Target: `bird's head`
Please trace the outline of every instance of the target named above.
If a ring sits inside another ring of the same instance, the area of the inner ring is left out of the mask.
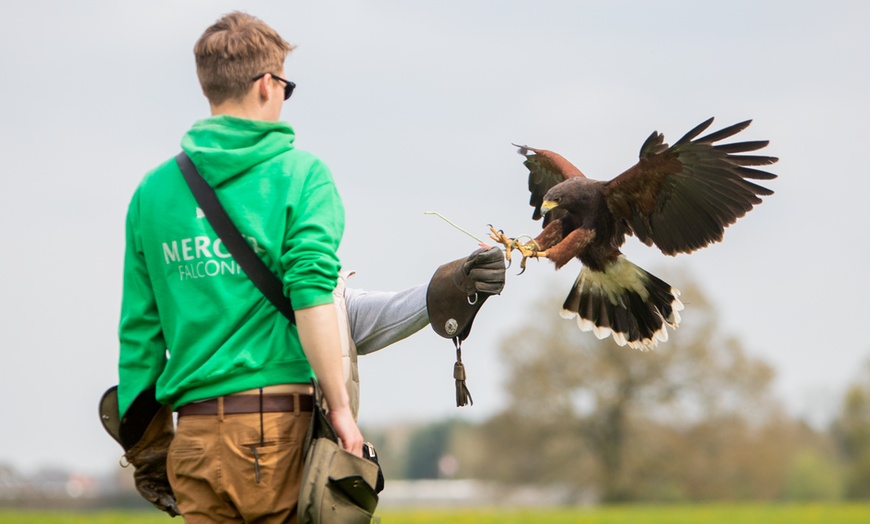
[[[602,184],[597,181],[579,177],[574,177],[558,184],[550,189],[544,196],[541,207],[544,227],[556,220],[568,220],[567,224],[592,228],[599,222],[602,217],[607,215],[605,198],[602,189]]]
[[[597,192],[592,190],[595,185],[595,181],[579,177],[575,177],[567,180],[558,184],[550,189],[544,196],[541,208],[542,215],[545,215],[557,209],[561,209],[569,213],[581,215],[590,208]]]

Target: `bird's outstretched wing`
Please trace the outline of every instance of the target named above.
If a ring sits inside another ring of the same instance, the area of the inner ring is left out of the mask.
[[[534,207],[533,220],[541,219],[541,207],[544,195],[554,186],[563,181],[573,177],[586,177],[581,171],[560,155],[551,151],[512,144],[520,149],[518,153],[526,157],[524,164],[529,170],[528,186],[531,194],[529,204]]]
[[[776,163],[776,157],[734,154],[759,150],[767,145],[769,141],[752,141],[719,145],[714,143],[732,136],[749,126],[751,119],[696,139],[713,122],[711,117],[690,131],[671,147],[664,143],[664,136],[654,131],[640,149],[640,162],[604,185],[607,206],[618,220],[624,220],[639,239],[648,245],[654,244],[665,254],[689,253],[722,239],[724,230],[762,201],[760,196],[772,195],[771,191],[746,179],[772,180],[776,175],[746,166],[760,166]]]

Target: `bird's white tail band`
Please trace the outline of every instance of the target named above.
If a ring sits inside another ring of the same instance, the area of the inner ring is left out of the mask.
[[[633,348],[643,350],[654,349],[659,341],[666,341],[668,337],[667,327],[676,328],[681,320],[679,313],[684,307],[679,298],[679,291],[658,278],[620,256],[614,263],[608,265],[602,273],[583,267],[560,313],[563,318],[575,318],[580,329],[584,331],[590,331],[600,340],[612,335],[616,343],[621,346],[628,345]]]

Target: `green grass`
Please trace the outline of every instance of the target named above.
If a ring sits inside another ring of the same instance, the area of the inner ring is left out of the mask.
[[[386,510],[379,512],[383,524],[622,524],[864,524],[870,523],[870,504],[852,504],[818,505],[814,504],[776,505],[713,504],[709,505],[639,506],[615,506],[585,509],[497,510],[444,510]],[[165,515],[156,511],[100,512],[53,512],[0,510],[0,524],[180,524],[180,519],[170,519]]]
[[[140,511],[80,511],[76,512],[60,511],[13,510],[0,510],[0,524],[146,524],[182,524],[180,519],[170,519],[167,515],[160,513],[156,510],[144,512]]]
[[[677,505],[673,506],[619,506],[584,509],[552,509],[507,511],[501,510],[491,510],[391,512],[385,511],[380,513],[384,524],[432,524],[449,522],[459,524],[631,524],[831,524],[870,524],[870,505]]]

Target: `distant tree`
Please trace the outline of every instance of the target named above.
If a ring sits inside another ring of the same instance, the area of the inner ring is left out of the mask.
[[[454,434],[463,424],[455,421],[444,421],[422,425],[414,431],[409,442],[406,463],[406,468],[404,478],[411,479],[435,479],[440,477],[439,465],[442,458],[447,455],[452,443]]]
[[[508,408],[489,421],[483,433],[488,440],[488,458],[479,460],[477,475],[516,481],[575,485],[578,498],[593,490],[605,501],[734,498],[768,498],[780,495],[791,458],[789,448],[774,439],[789,429],[769,388],[774,373],[768,364],[747,356],[739,340],[721,333],[715,311],[698,287],[682,276],[683,298],[687,306],[681,327],[654,351],[642,352],[618,346],[609,338],[598,342],[591,333],[580,332],[574,322],[559,318],[557,299],[548,299],[539,307],[529,309],[528,321],[503,341],[502,354],[510,374],[507,381]]]
[[[868,361],[856,382],[849,387],[844,397],[840,413],[833,425],[832,432],[835,436],[846,463],[847,472],[846,489],[846,497],[854,499],[870,499],[870,361]]]
[[[827,452],[828,446],[820,445],[812,447],[806,447],[797,453],[788,471],[785,488],[784,499],[792,501],[834,501],[841,500],[844,494],[844,478],[842,468],[837,460]]]

